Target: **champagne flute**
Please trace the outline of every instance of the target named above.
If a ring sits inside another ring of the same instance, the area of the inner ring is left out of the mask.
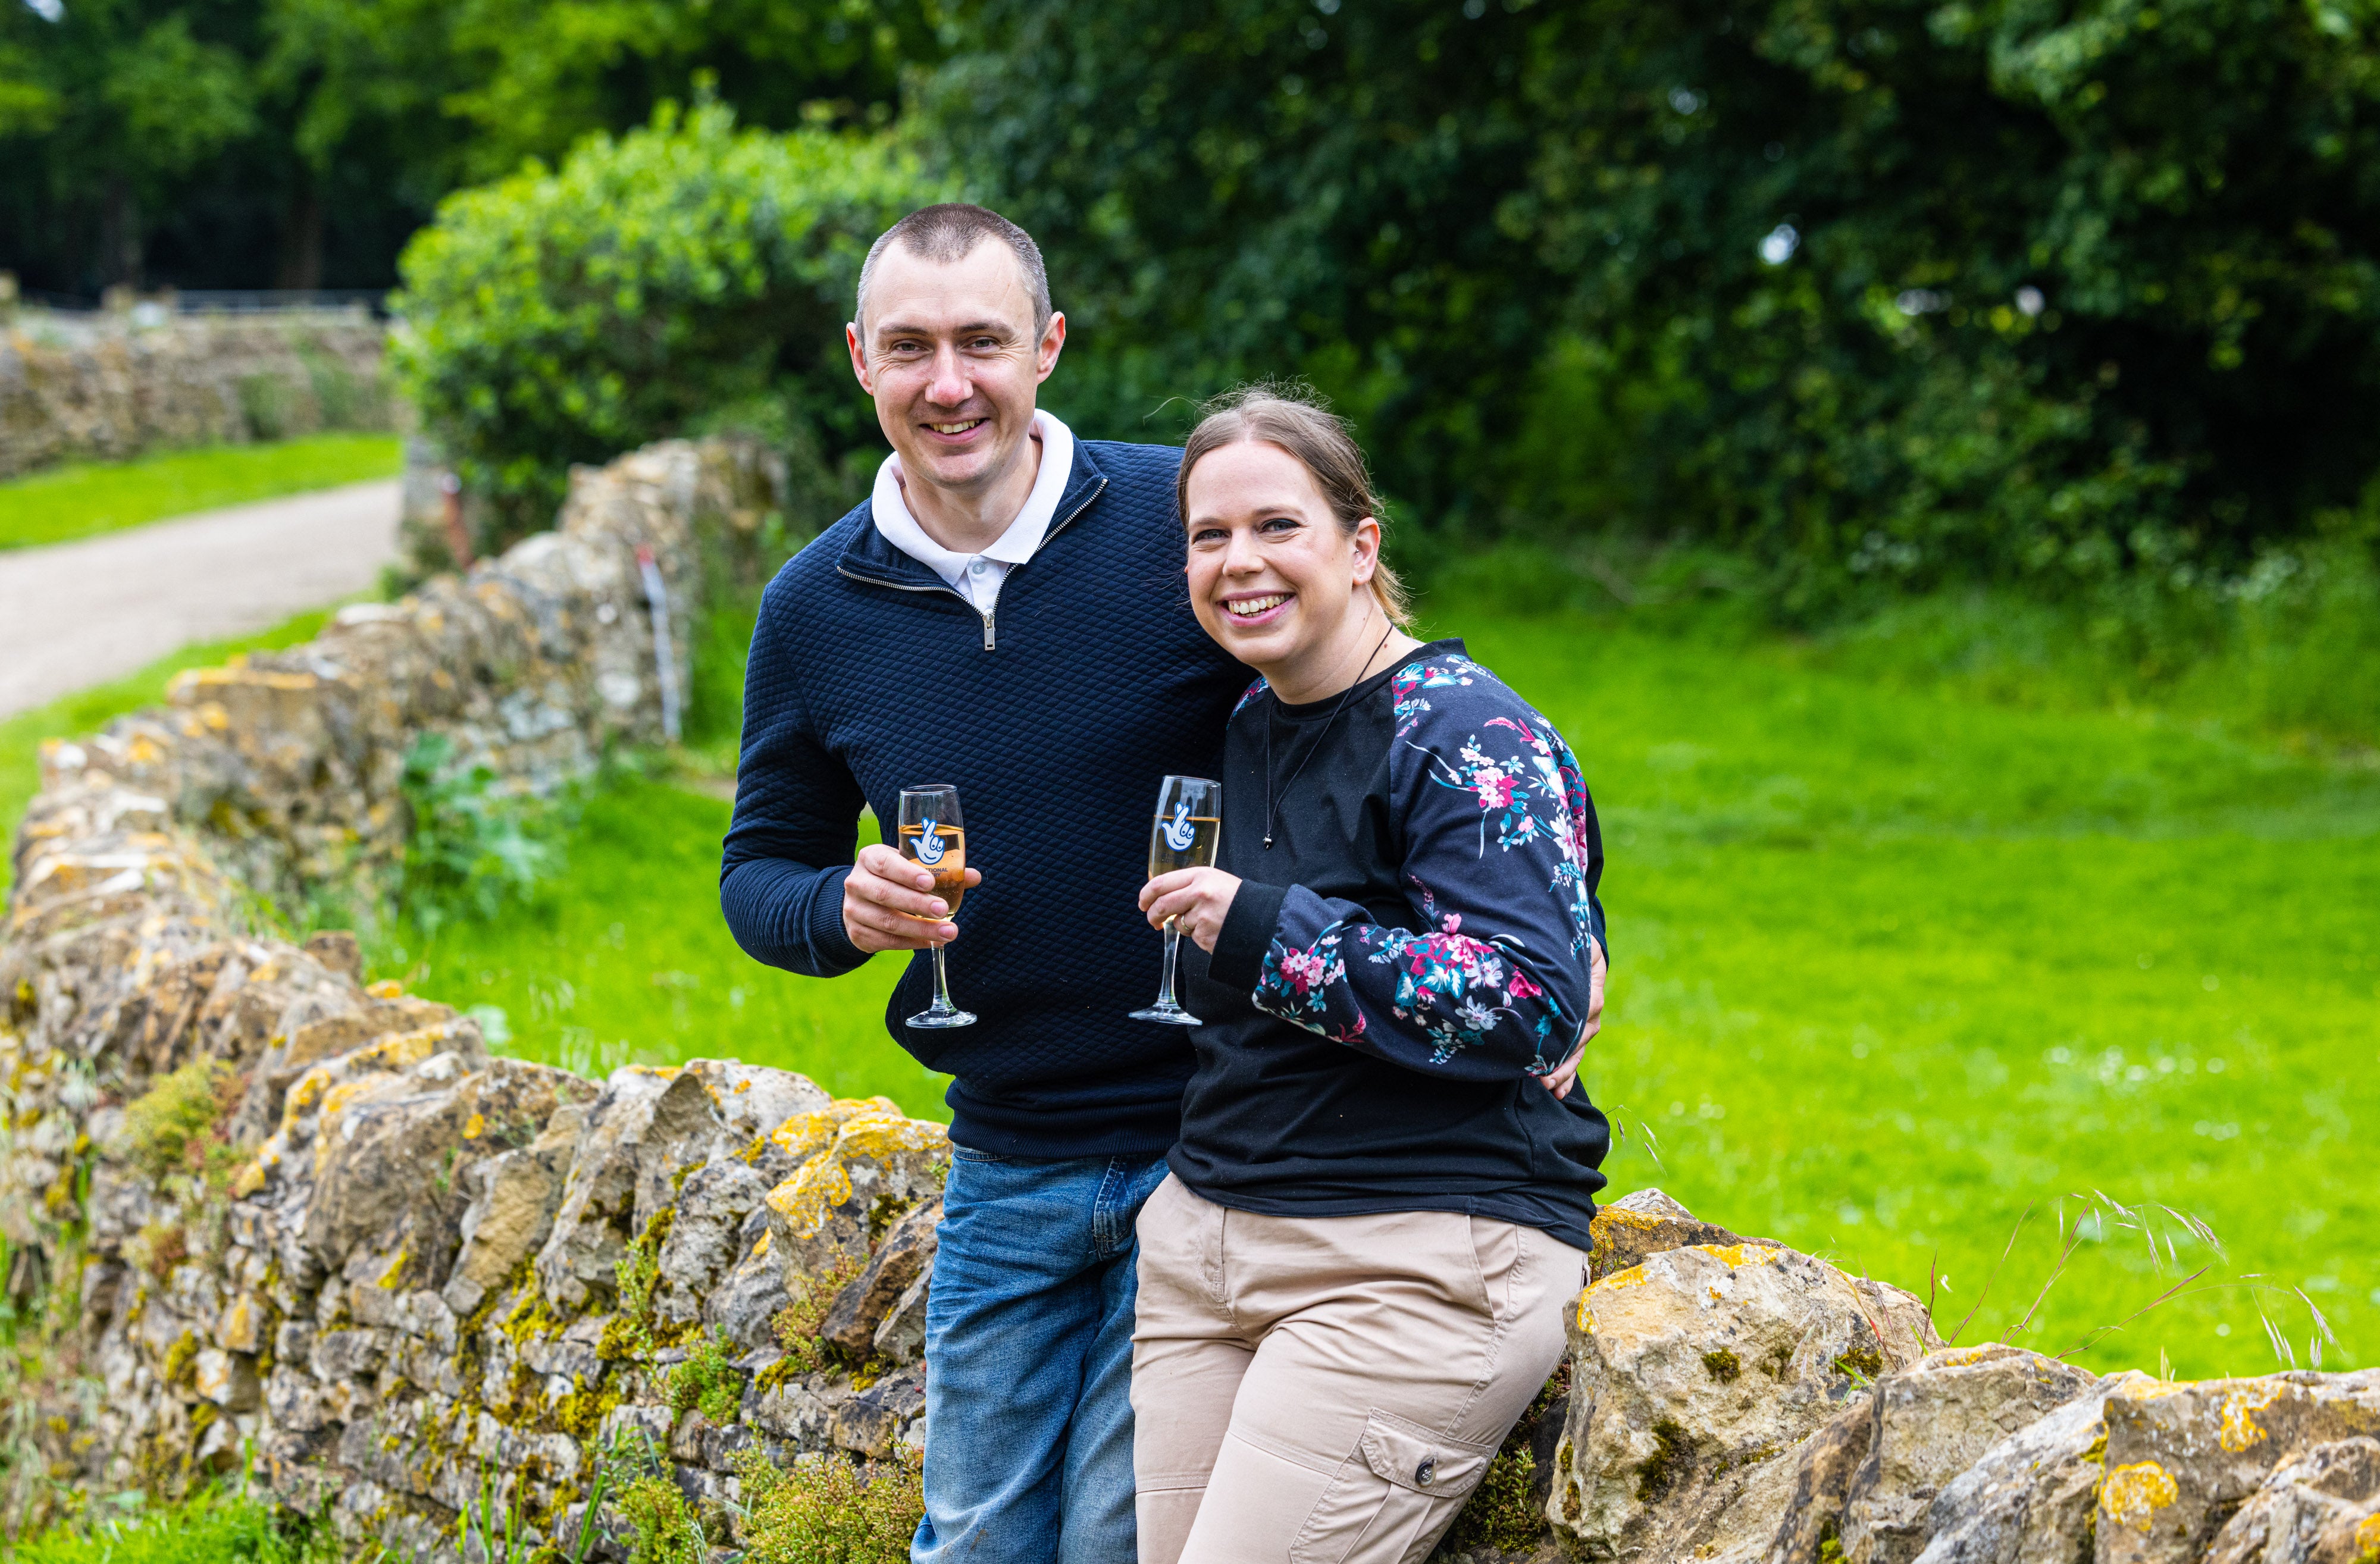
[[[1148,875],[1151,879],[1176,870],[1213,866],[1220,846],[1220,783],[1207,779],[1169,775],[1163,780],[1150,839]],[[1175,1002],[1174,985],[1180,932],[1173,917],[1164,923],[1165,952],[1160,995],[1153,1005],[1132,1013],[1131,1019],[1182,1025],[1199,1025],[1199,1019]]]
[[[902,790],[897,834],[900,855],[931,872],[934,880],[930,893],[942,901],[953,916],[957,912],[965,891],[966,856],[963,818],[956,788],[948,784],[928,784]],[[973,1024],[978,1017],[954,1007],[948,994],[943,945],[932,944],[934,994],[929,1009],[908,1017],[905,1024],[917,1028],[950,1028]]]

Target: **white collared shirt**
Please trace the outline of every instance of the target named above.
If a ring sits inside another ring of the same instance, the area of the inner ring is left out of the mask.
[[[880,467],[870,499],[876,529],[893,546],[929,568],[972,603],[980,614],[991,614],[1007,571],[1029,559],[1046,536],[1071,474],[1075,443],[1070,430],[1051,414],[1037,409],[1029,436],[1041,442],[1040,463],[1035,484],[1020,512],[1001,536],[979,554],[963,554],[945,548],[929,537],[906,506],[898,454],[889,455]]]

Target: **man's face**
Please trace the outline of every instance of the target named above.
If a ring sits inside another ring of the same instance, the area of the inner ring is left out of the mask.
[[[1053,369],[1064,338],[1064,317],[1054,314],[1037,340],[1033,328],[1034,306],[1021,265],[1006,245],[985,238],[957,263],[935,263],[894,244],[880,257],[863,307],[866,319],[846,328],[855,372],[874,399],[882,430],[900,457],[905,479],[962,496],[991,490],[1015,468],[1029,433],[1038,384]]]

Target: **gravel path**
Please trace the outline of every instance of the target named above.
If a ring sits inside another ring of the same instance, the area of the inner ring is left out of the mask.
[[[183,516],[128,530],[45,548],[0,552],[0,717],[9,716],[83,687],[123,676],[188,644],[246,635],[371,586],[382,564],[394,557],[400,484],[389,479]]]

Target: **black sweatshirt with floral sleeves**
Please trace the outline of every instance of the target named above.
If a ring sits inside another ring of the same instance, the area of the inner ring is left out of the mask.
[[[1589,1006],[1590,946],[1603,942],[1600,833],[1577,762],[1554,727],[1452,640],[1440,640],[1341,697],[1292,707],[1259,682],[1233,711],[1227,735],[1220,867],[1243,879],[1210,959],[1191,958],[1185,1002],[1202,1018],[1172,1170],[1197,1194],[1229,1207],[1298,1217],[1456,1210],[1541,1229],[1584,1250],[1609,1127],[1586,1097],[1587,1069],[1566,1100],[1536,1080],[1572,1053]]]

